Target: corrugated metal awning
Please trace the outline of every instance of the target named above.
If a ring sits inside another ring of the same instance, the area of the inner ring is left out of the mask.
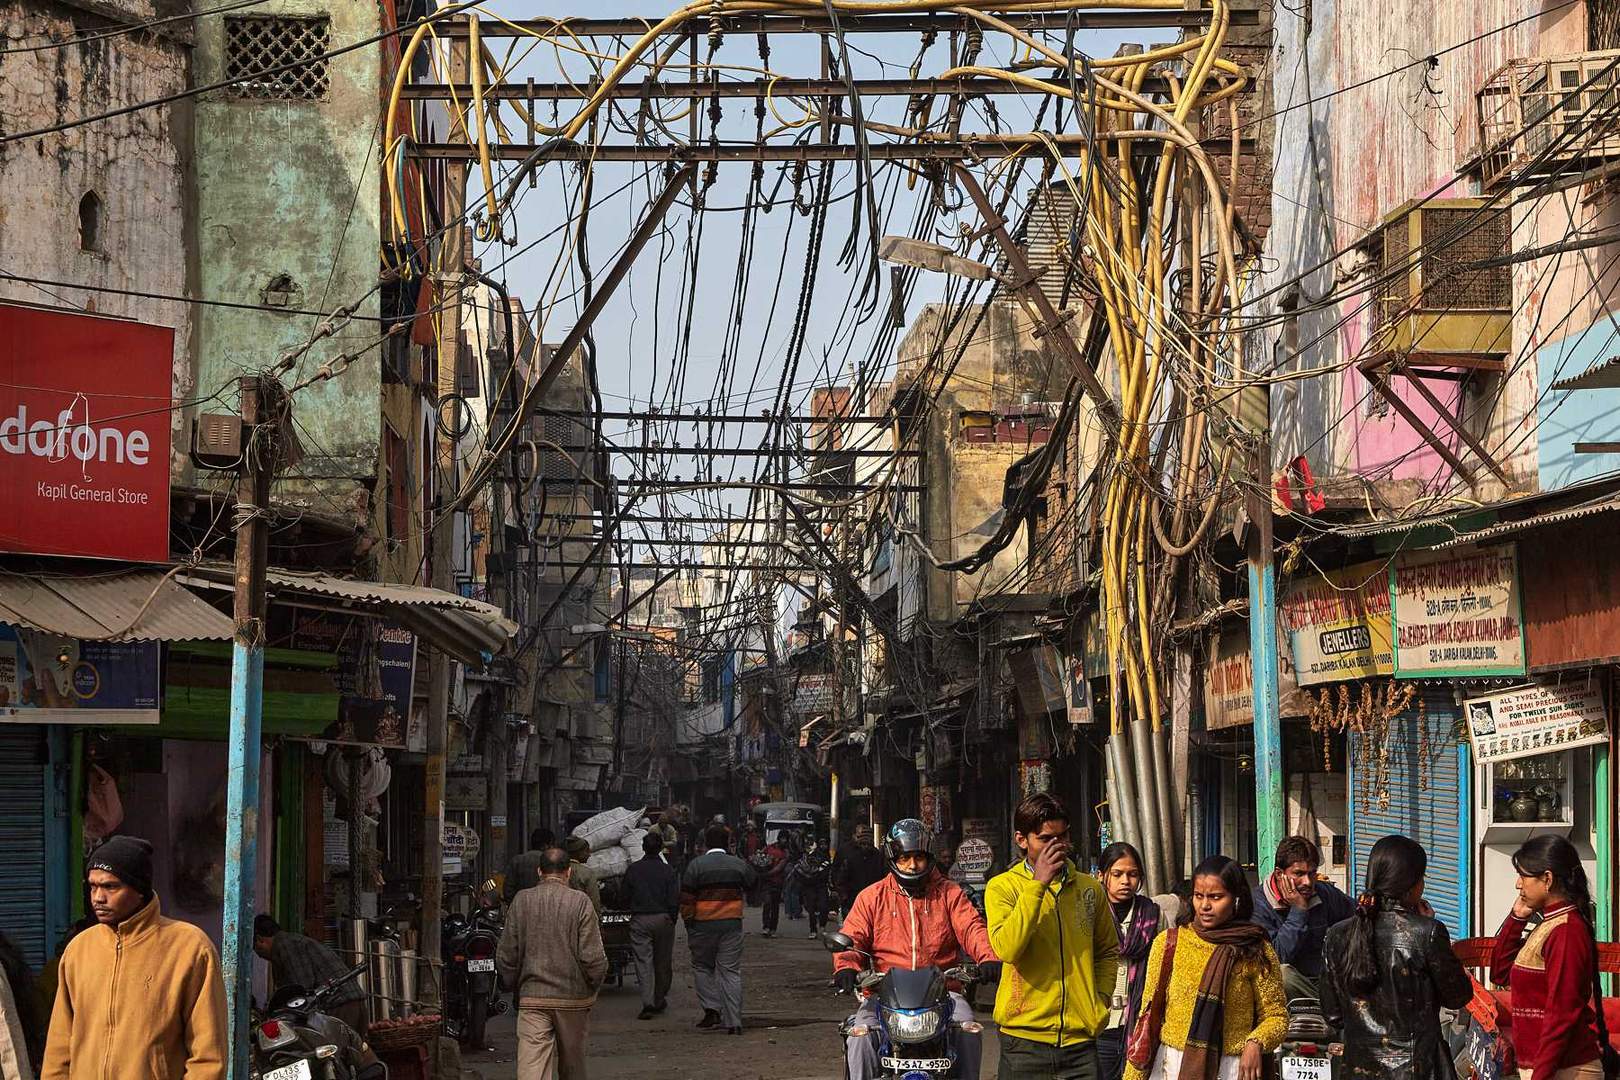
[[[1587,389],[1603,389],[1620,388],[1620,354],[1595,363],[1581,374],[1557,381],[1552,385],[1552,389],[1561,391]]]
[[[1536,529],[1594,515],[1620,510],[1620,499],[1609,499],[1510,522],[1506,522],[1474,531],[1463,533],[1452,539],[1432,545],[1435,549],[1445,549],[1467,544],[1495,541]]]
[[[441,650],[469,664],[480,666],[503,651],[520,629],[495,606],[441,590],[411,585],[359,581],[326,575],[271,568],[267,574],[267,587],[272,596],[302,596],[326,600],[330,606],[368,610],[405,627]],[[200,567],[188,577],[195,584],[231,587],[234,572],[229,568],[215,564]]]
[[[233,633],[233,620],[182,586],[161,570],[142,568],[111,572],[77,574],[0,572],[0,621],[74,639],[116,641],[230,640]]]

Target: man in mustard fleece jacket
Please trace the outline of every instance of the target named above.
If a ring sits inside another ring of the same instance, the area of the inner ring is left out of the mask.
[[[1119,945],[1117,933],[1102,885],[1071,863],[1068,812],[1056,798],[1043,792],[1024,799],[1015,811],[1014,832],[1024,859],[987,883],[985,906],[991,943],[1004,965],[994,1011],[1000,1031],[999,1080],[1100,1080],[1095,1039],[1109,1015],[1108,996],[1115,984]]]

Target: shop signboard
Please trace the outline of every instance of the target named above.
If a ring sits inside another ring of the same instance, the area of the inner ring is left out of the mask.
[[[7,509],[0,523],[0,551],[95,557],[161,562],[169,557],[169,500],[174,330],[79,312],[0,304],[0,505]]]
[[[1525,675],[1526,667],[1516,550],[1512,544],[1499,547],[1413,552],[1398,556],[1389,575],[1395,642],[1394,674],[1398,678],[1463,678]]]
[[[1253,724],[1253,668],[1249,636],[1245,631],[1222,631],[1214,637],[1210,657],[1205,669],[1205,719],[1207,730],[1217,730]],[[1285,649],[1279,648],[1278,685],[1280,715],[1289,716],[1303,715],[1308,709],[1302,701],[1295,671]]]
[[[1608,725],[1601,688],[1586,681],[1562,684],[1535,684],[1512,688],[1465,700],[1464,704],[1475,760],[1481,764],[1531,756],[1583,746],[1608,742]]]
[[[1086,613],[1082,620],[1083,656],[1082,669],[1087,679],[1105,678],[1110,675],[1107,651],[1101,610],[1094,607]]]
[[[412,632],[375,618],[291,605],[272,609],[272,641],[291,648],[336,654],[337,664],[333,673],[339,695],[338,722],[321,735],[327,741],[403,748],[406,743],[406,727],[411,712],[417,640]]]
[[[1387,560],[1359,564],[1326,573],[1312,573],[1291,583],[1283,595],[1278,611],[1282,630],[1286,635],[1298,685],[1305,686],[1391,674],[1394,669],[1391,636],[1389,570]]]
[[[993,850],[988,842],[982,839],[975,838],[963,841],[958,847],[956,854],[956,866],[960,868],[964,874],[972,876],[981,882],[991,869],[994,862]]]
[[[161,646],[155,642],[106,642],[71,639],[0,623],[0,723],[46,723],[152,725],[160,722],[161,692]]]

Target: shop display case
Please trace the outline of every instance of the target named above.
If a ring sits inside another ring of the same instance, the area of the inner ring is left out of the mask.
[[[1563,750],[1486,765],[1484,771],[1490,795],[1486,810],[1488,823],[1485,838],[1486,842],[1529,839],[1532,835],[1553,832],[1566,836],[1573,824],[1572,785],[1575,750]]]

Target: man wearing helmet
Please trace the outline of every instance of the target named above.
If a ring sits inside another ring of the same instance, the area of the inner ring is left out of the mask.
[[[859,892],[841,929],[860,951],[872,954],[877,972],[891,968],[916,969],[933,966],[943,969],[958,965],[963,955],[979,964],[987,981],[999,975],[1000,963],[991,947],[985,921],[961,887],[938,871],[925,826],[917,818],[898,821],[888,832],[882,849],[891,873]],[[855,1025],[865,1024],[872,1032],[866,1039],[851,1038],[846,1046],[850,1080],[867,1080],[879,1071],[875,1006],[868,998],[853,1017]],[[980,1070],[981,1037],[977,1031],[959,1031],[960,1078],[976,1080]],[[852,991],[864,962],[856,952],[837,953],[833,973],[841,991]],[[954,1022],[972,1021],[973,1011],[961,994],[952,990]]]

